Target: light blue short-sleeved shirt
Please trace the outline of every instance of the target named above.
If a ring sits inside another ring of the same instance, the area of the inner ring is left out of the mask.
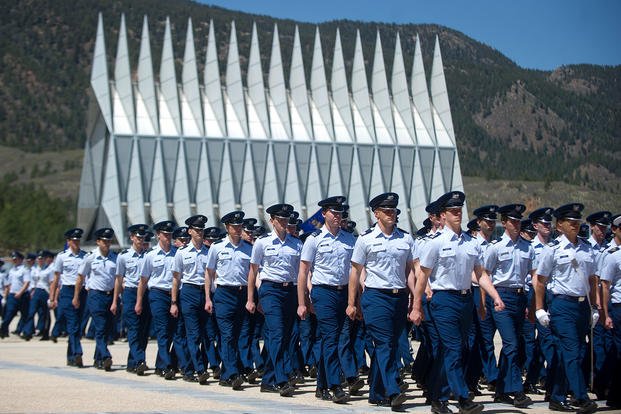
[[[406,271],[408,262],[412,262],[415,251],[413,238],[408,234],[395,227],[391,235],[385,235],[377,225],[357,238],[352,256],[351,261],[364,266],[367,273],[364,283],[365,287],[384,289],[402,289],[407,287],[407,276]]]
[[[155,288],[170,291],[172,288],[174,258],[177,250],[173,245],[168,252],[164,251],[159,244],[145,253],[141,273],[140,271],[141,277],[148,279],[148,288],[150,289]]]
[[[290,282],[297,282],[297,277],[299,269],[300,254],[302,249],[302,244],[300,240],[288,234],[282,242],[274,231],[256,240],[253,246],[251,259],[250,263],[262,266],[259,276],[260,280],[265,280],[279,283]]]
[[[494,286],[513,288],[523,288],[526,283],[526,279],[530,272],[535,269],[534,263],[535,257],[535,253],[530,243],[520,237],[514,243],[505,232],[499,241],[493,242],[489,246],[484,253],[484,266],[491,277]]]
[[[621,303],[621,250],[617,247],[607,249],[608,253],[605,258],[600,275],[600,279],[610,282],[610,296],[611,302],[616,304]]]
[[[21,265],[12,267],[8,273],[8,283],[10,284],[9,293],[17,293],[21,290],[25,283],[31,282],[31,276],[30,269],[22,264]]]
[[[31,277],[33,288],[43,289],[49,293],[49,287],[54,278],[54,269],[52,265],[48,265],[44,267],[34,266],[31,270]]]
[[[463,232],[459,236],[446,226],[442,232],[430,239],[420,257],[420,265],[432,270],[429,280],[431,290],[462,290],[471,288],[472,272],[476,266],[481,266],[483,261],[483,252],[480,242]]]
[[[60,275],[60,282],[62,286],[71,286],[75,285],[77,278],[79,268],[87,252],[81,250],[75,255],[70,249],[66,249],[66,250],[58,254],[54,263],[54,272],[58,272]]]
[[[179,272],[182,284],[204,285],[205,281],[205,267],[207,260],[208,248],[202,244],[198,250],[191,241],[190,243],[184,247],[178,249],[176,253],[173,268],[173,272]]]
[[[572,243],[563,235],[556,240],[553,245],[545,247],[540,257],[536,273],[547,278],[548,278],[548,287],[552,294],[559,294],[577,297],[588,295],[590,290],[589,277],[596,273],[596,267],[595,258],[592,247],[586,242],[579,239],[576,245]]]
[[[314,285],[325,285],[340,286],[348,284],[350,269],[351,271],[351,260],[356,239],[352,234],[340,229],[336,235],[332,235],[325,226],[320,230],[316,231],[307,238],[302,249],[301,260],[311,263],[312,270],[311,283]]]
[[[107,256],[103,256],[99,248],[97,248],[85,257],[78,271],[78,273],[86,277],[86,288],[88,289],[104,291],[110,291],[114,289],[114,282],[116,274],[116,265],[117,253],[110,251]]]
[[[229,286],[247,286],[248,282],[248,277],[253,246],[245,240],[240,240],[240,243],[236,246],[232,243],[229,237],[216,242],[211,245],[207,257],[206,268],[216,271],[216,277],[215,282],[216,286],[224,285]]]
[[[142,268],[144,257],[144,253],[139,253],[132,247],[129,248],[117,256],[117,275],[123,277],[123,286],[127,288],[137,288],[140,280],[140,272]]]

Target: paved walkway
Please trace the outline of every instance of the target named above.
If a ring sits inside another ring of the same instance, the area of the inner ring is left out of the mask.
[[[65,366],[66,339],[60,339],[58,343],[34,339],[28,343],[13,335],[0,341],[0,413],[44,413],[197,413],[201,412],[218,413],[318,413],[322,412],[343,413],[389,413],[389,408],[370,406],[367,402],[367,395],[354,396],[348,404],[340,405],[318,400],[314,397],[315,384],[310,381],[300,386],[292,398],[285,398],[272,394],[259,393],[259,385],[247,385],[241,392],[218,386],[216,380],[210,379],[208,385],[201,386],[197,383],[188,383],[181,380],[166,381],[155,375],[151,369],[144,378],[127,373],[124,366],[128,348],[126,343],[118,342],[110,347],[114,362],[112,372],[106,372],[90,367],[79,369]],[[485,413],[547,413],[547,403],[543,403],[543,396],[534,396],[535,404],[528,409],[516,409],[510,406],[492,403],[492,395],[487,393],[475,400],[485,404]],[[410,381],[409,397],[403,407],[404,412],[430,412],[429,406],[424,404],[421,391]],[[94,350],[94,340],[83,340],[84,364],[90,363]],[[152,340],[148,347],[148,361],[152,364],[155,358],[156,344]],[[457,413],[457,406],[452,406],[453,411]]]

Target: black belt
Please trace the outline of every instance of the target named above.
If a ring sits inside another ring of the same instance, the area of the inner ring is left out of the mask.
[[[464,289],[460,290],[441,290],[438,292],[445,292],[453,295],[466,296],[472,294],[471,289]]]
[[[293,282],[276,282],[268,280],[262,280],[261,283],[266,283],[264,284],[270,285],[275,287],[286,288],[290,288],[294,287],[294,286]]]
[[[75,289],[75,285],[63,285],[62,284],[61,289],[68,288]]]
[[[349,287],[348,286],[347,284],[343,285],[335,285],[321,284],[317,284],[319,285],[315,285],[312,287],[317,287],[324,288],[329,290],[340,291],[345,290]]]
[[[152,290],[158,291],[163,293],[169,296],[171,296],[171,294],[170,290],[168,290],[161,288],[155,287],[149,288]]]
[[[403,288],[397,289],[399,288],[392,289],[378,288],[366,287],[366,289],[367,289],[380,292],[386,294],[396,295],[400,294],[405,293],[407,292],[407,288]]]
[[[136,291],[139,289],[136,287],[124,287],[124,290],[131,291]]]
[[[248,288],[244,285],[219,285],[218,283],[217,288],[217,289],[222,288],[226,290],[237,291],[241,291]]]
[[[553,295],[554,299],[560,299],[568,301],[575,302],[579,303],[584,302],[588,299],[586,296],[572,296],[560,294],[555,294]]]
[[[105,291],[101,290],[91,289],[90,291],[104,294],[108,296],[113,294],[113,290]]]
[[[505,287],[499,286],[495,286],[495,289],[499,292],[505,292],[517,294],[524,294],[525,292],[524,288],[520,287],[521,288]]]
[[[183,283],[182,286],[182,288],[188,286],[186,287],[191,287],[195,289],[204,289],[204,283],[203,285],[199,285],[190,283]]]

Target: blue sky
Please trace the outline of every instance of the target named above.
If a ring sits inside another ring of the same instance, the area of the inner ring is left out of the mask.
[[[523,67],[550,70],[564,64],[587,63],[613,65],[621,65],[621,0],[522,0],[518,1],[498,0],[329,0],[201,0],[200,2],[252,13],[309,22],[320,22],[338,19],[420,24],[425,23],[436,23],[458,30],[477,40],[492,46]]]

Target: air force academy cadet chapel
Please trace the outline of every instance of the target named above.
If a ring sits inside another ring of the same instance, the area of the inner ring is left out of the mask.
[[[438,37],[435,46],[429,81],[423,63],[420,40],[416,40],[411,76],[408,81],[399,33],[395,33],[396,41],[391,74],[385,70],[380,34],[376,36],[374,56],[365,58],[372,65],[368,79],[359,32],[354,45],[342,44],[339,33],[315,33],[310,77],[305,74],[300,36],[296,27],[289,72],[285,74],[277,26],[274,30],[267,74],[262,69],[258,33],[253,24],[245,80],[242,76],[235,25],[232,21],[224,74],[220,72],[214,27],[210,22],[205,57],[196,53],[191,18],[188,23],[180,80],[177,76],[170,23],[167,19],[159,60],[152,55],[148,18],[144,17],[137,66],[131,68],[124,15],[121,19],[114,64],[108,67],[102,15],[99,16],[91,77],[91,98],[78,205],[78,225],[89,234],[103,226],[110,226],[120,236],[130,224],[172,219],[179,223],[194,213],[204,214],[216,226],[221,215],[237,209],[266,222],[264,207],[284,201],[293,205],[304,220],[316,213],[318,201],[331,195],[346,195],[350,208],[350,218],[362,229],[372,222],[367,202],[373,196],[390,190],[400,195],[399,207],[404,213],[398,226],[412,232],[427,216],[424,206],[449,190],[464,191]],[[351,73],[347,73],[342,48],[354,48]],[[321,36],[335,36],[334,50],[321,50]],[[323,57],[327,52],[333,55],[331,71],[327,74]],[[204,73],[198,73],[198,59],[204,59]],[[118,244],[125,245],[128,241],[119,236]]]

